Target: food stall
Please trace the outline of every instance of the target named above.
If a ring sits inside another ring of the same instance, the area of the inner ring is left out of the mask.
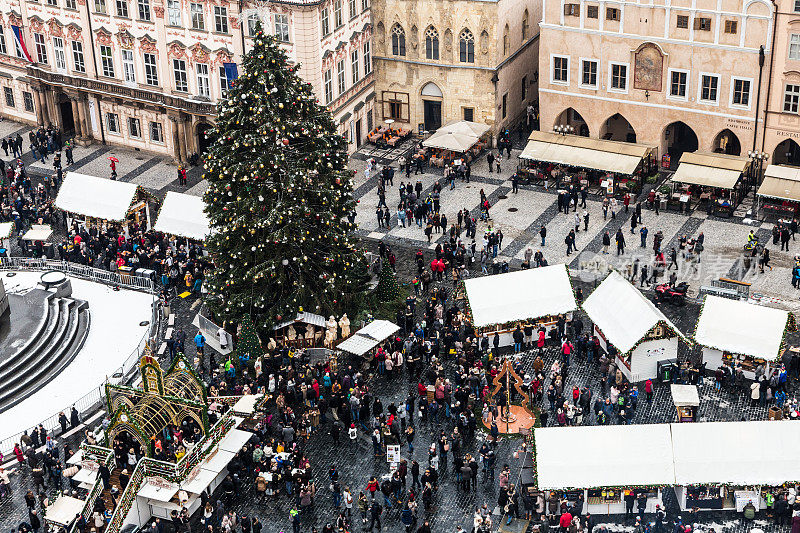
[[[526,146],[519,157],[518,174],[529,181],[538,180],[548,180],[555,181],[555,187],[564,188],[573,185],[579,187],[586,186],[591,192],[606,195],[624,194],[628,192],[635,193],[641,191],[645,178],[657,172],[657,147],[648,145],[596,139],[575,135],[565,135],[549,132],[533,131],[530,135]]]
[[[658,362],[677,358],[679,339],[687,343],[691,343],[660,310],[635,287],[616,271],[612,271],[600,285],[587,297],[582,306],[593,324],[593,333],[598,338],[601,348],[608,353],[611,345],[615,348],[618,367],[630,382],[637,382],[657,377]]]
[[[372,350],[378,346],[385,340],[390,337],[400,329],[397,325],[389,321],[383,320],[374,320],[351,335],[338,344],[337,349],[371,361],[371,356]]]
[[[307,312],[299,312],[294,318],[283,321],[274,327],[274,338],[278,343],[282,343],[287,346],[296,347],[314,347],[323,345],[326,323],[324,316]]]
[[[662,487],[674,485],[674,476],[670,424],[649,424],[645,425],[551,427],[534,429],[538,489],[544,491],[557,491],[560,495],[567,491],[584,491],[584,513],[599,514],[620,514],[625,512],[624,496],[627,490],[636,496],[644,492],[647,496],[646,513],[654,513],[656,504],[663,507]]]
[[[695,329],[694,336],[695,341],[702,346],[703,361],[707,363],[707,368],[712,371],[723,365],[741,367],[746,378],[754,380],[756,367],[763,363],[767,377],[778,359],[783,345],[784,334],[789,324],[789,312],[765,306],[711,295],[706,295]]]
[[[169,191],[166,195],[160,209],[153,229],[166,234],[202,242],[210,235],[210,223],[208,217],[204,211],[205,207],[202,197]]]
[[[569,320],[577,306],[571,283],[567,266],[562,263],[549,266],[469,279],[462,281],[467,304],[467,316],[477,332],[493,337],[496,332],[499,336],[500,346],[507,346],[513,344],[512,334],[517,325],[526,322],[534,325],[535,329],[543,327],[549,331],[556,326],[558,317],[562,315]]]
[[[487,132],[491,129],[489,125],[462,120],[448,124],[440,128],[422,143],[430,152],[428,161],[430,165],[440,167],[458,160],[466,159],[466,163],[472,161],[488,143],[486,136]]]
[[[671,393],[673,402],[677,410],[677,422],[695,422],[697,417],[697,410],[699,406],[699,395],[696,385],[671,384]]]
[[[749,190],[752,180],[749,175],[751,159],[744,157],[713,153],[684,152],[681,156],[679,166],[670,181],[672,188],[668,198],[667,206],[685,212],[704,204],[708,213],[717,216],[730,217]]]
[[[782,165],[769,165],[766,170],[764,178],[756,194],[756,211],[761,219],[775,222],[782,221],[790,222],[796,216],[800,207],[800,168]]]

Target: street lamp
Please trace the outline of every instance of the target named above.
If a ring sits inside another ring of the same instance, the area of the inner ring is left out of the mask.
[[[571,125],[565,124],[556,125],[553,129],[553,132],[559,134],[563,136],[574,133],[575,129]]]
[[[764,163],[769,157],[767,153],[761,151],[757,151],[751,150],[747,154],[751,161],[752,161],[754,170],[753,179],[754,185],[760,180],[762,171],[762,167]]]

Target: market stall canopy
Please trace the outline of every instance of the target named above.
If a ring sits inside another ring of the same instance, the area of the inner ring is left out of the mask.
[[[0,224],[0,239],[10,238],[14,228],[14,222],[4,222]]]
[[[670,424],[648,424],[644,425],[610,426],[584,426],[541,428],[534,429],[538,475],[538,488],[542,490],[555,490],[577,488],[630,487],[675,484]],[[603,450],[598,454],[588,450]]]
[[[325,318],[322,316],[317,314],[306,312],[299,312],[294,319],[287,320],[273,327],[273,329],[278,330],[293,324],[298,323],[312,324],[312,325],[320,327],[325,327]]]
[[[204,210],[205,205],[201,197],[169,191],[165,197],[153,229],[168,234],[196,240],[203,240],[210,235],[210,222]]]
[[[575,310],[577,307],[566,264],[558,264],[549,266],[469,279],[463,282],[474,326],[479,328],[491,325],[527,320],[533,320],[552,315],[562,314]]]
[[[448,150],[456,152],[466,152],[479,141],[480,137],[486,133],[490,129],[489,125],[466,121],[458,121],[439,128],[434,134],[423,142],[423,146]]]
[[[258,402],[262,398],[262,394],[250,394],[248,395],[244,395],[236,402],[232,408],[234,413],[252,414],[255,412],[255,408]]]
[[[789,316],[787,311],[711,295],[707,295],[703,304],[694,335],[696,342],[705,347],[727,352],[771,360],[775,360],[779,355]]]
[[[340,350],[360,356],[367,352],[392,335],[401,328],[390,321],[382,320],[374,320],[362,328],[340,343],[337,347]]]
[[[126,219],[129,210],[135,199],[138,189],[137,184],[106,179],[74,172],[67,172],[55,201],[55,206],[63,211],[99,219],[113,221],[122,221]]]
[[[139,489],[137,496],[163,502],[169,502],[175,495],[179,489],[178,485],[170,482],[164,482],[159,480],[159,482],[154,482],[146,481]]]
[[[594,139],[577,135],[564,135],[548,132],[533,131],[528,138],[528,143],[519,157],[525,159],[553,163],[630,175],[634,173],[644,158],[648,157],[655,147],[647,145],[606,140]]]
[[[671,393],[674,405],[678,407],[687,406],[691,406],[698,407],[700,402],[698,390],[696,385],[691,385],[671,384]]]
[[[34,241],[46,241],[53,233],[51,226],[47,225],[41,225],[33,224],[30,230],[28,230],[22,238],[23,240]]]
[[[46,521],[65,527],[69,525],[75,520],[77,515],[83,512],[85,504],[83,500],[69,496],[61,495],[50,506],[45,508],[45,517]]]
[[[231,452],[238,453],[251,437],[253,437],[253,433],[237,429],[231,429],[219,443],[219,450],[227,451]]]
[[[599,285],[583,303],[583,308],[592,321],[600,330],[608,341],[622,354],[626,354],[636,346],[657,324],[662,323],[686,342],[690,342],[662,312],[635,287],[618,273],[614,271]]]
[[[780,486],[788,482],[795,483],[800,477],[800,462],[795,458],[800,445],[800,424],[794,421],[778,421],[710,422],[690,424],[672,424],[672,454],[674,458],[675,481],[679,485],[716,484]]]
[[[769,165],[766,170],[764,178],[760,187],[757,193],[760,196],[779,199],[795,201],[800,201],[800,168],[781,165]]]
[[[750,161],[747,157],[710,153],[684,152],[680,158],[680,162],[676,171],[670,180],[679,183],[727,189],[733,189],[736,184],[749,165]]]

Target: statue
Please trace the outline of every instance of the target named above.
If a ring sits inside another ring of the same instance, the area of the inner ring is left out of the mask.
[[[326,323],[325,346],[331,348],[336,340],[338,335],[337,334],[337,329],[338,325],[333,315],[332,314]]]
[[[341,334],[342,338],[346,338],[350,336],[350,322],[346,312],[339,321],[339,326],[341,329]]]

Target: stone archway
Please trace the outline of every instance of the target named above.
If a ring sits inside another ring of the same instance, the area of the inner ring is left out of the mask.
[[[198,155],[204,154],[213,143],[213,138],[209,137],[208,133],[212,126],[203,120],[196,125],[196,134],[198,151]]]
[[[636,143],[636,132],[628,120],[619,113],[615,113],[604,122],[600,131],[600,139]]]
[[[777,145],[773,152],[771,162],[774,164],[783,165],[800,166],[800,145],[792,139],[786,139]]]
[[[661,147],[661,153],[670,155],[670,168],[677,168],[680,157],[684,152],[692,152],[697,151],[699,147],[698,138],[693,129],[681,120],[670,124],[665,127],[662,135],[663,143]]]
[[[433,82],[427,82],[420,91],[423,107],[424,127],[426,131],[436,131],[442,124],[442,116],[443,94],[440,88]]]
[[[712,146],[712,151],[715,153],[720,153],[730,155],[741,155],[741,145],[737,136],[729,129],[724,129],[715,136]]]
[[[570,107],[561,112],[556,118],[553,126],[568,125],[572,126],[575,130],[575,134],[586,137],[590,137],[590,131],[587,123],[580,113],[575,110],[574,108]]]

